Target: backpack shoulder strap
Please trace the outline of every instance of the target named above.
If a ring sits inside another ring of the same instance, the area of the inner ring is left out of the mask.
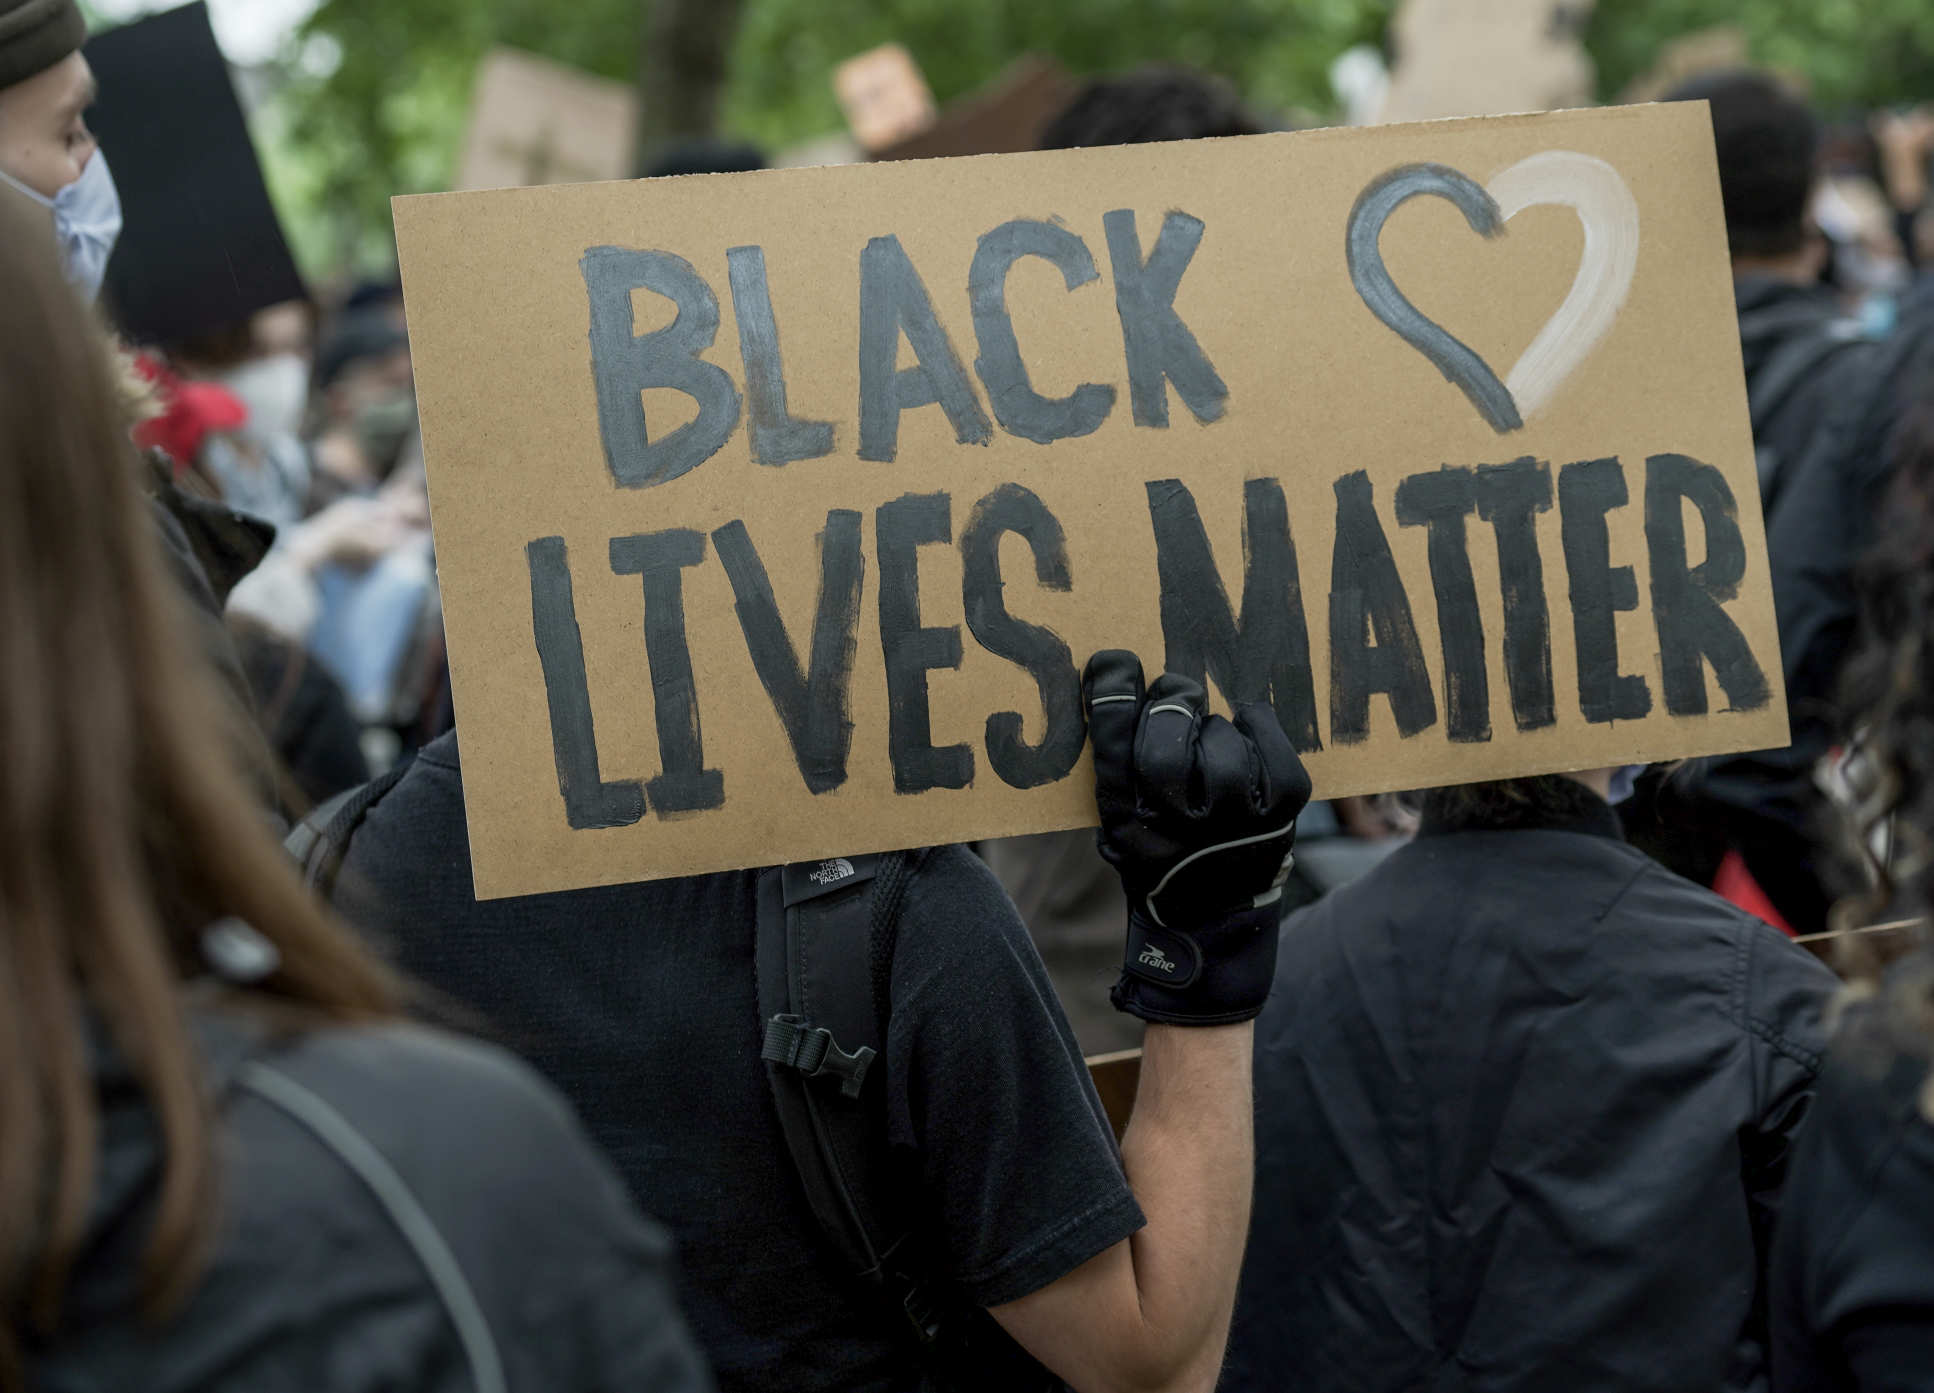
[[[818,1226],[858,1276],[889,1291],[895,1284],[907,1229],[893,1217],[880,1082],[888,1011],[887,987],[899,911],[909,868],[906,852],[786,865],[760,873],[756,959],[762,1054],[790,1157]]]
[[[259,1059],[242,1063],[235,1076],[235,1087],[272,1107],[309,1134],[363,1185],[418,1263],[450,1321],[471,1374],[471,1386],[478,1393],[506,1393],[509,1387],[495,1334],[472,1285],[432,1215],[405,1178],[371,1140],[318,1093],[285,1072]]]
[[[326,900],[331,896],[336,876],[353,835],[376,802],[402,779],[409,765],[402,763],[371,781],[338,794],[318,805],[289,832],[283,845],[296,863],[305,884]]]
[[[789,1156],[819,1228],[853,1272],[905,1317],[916,1345],[926,1388],[956,1393],[998,1386],[1012,1393],[1066,1389],[1017,1345],[988,1316],[935,1271],[905,1219],[904,1196],[896,1189],[885,1134],[883,1054],[891,1011],[890,977],[905,893],[923,853],[915,851],[789,865],[761,872],[758,884],[757,969],[762,1051]]]
[[[1809,380],[1843,349],[1868,341],[1855,320],[1833,319],[1819,324],[1808,333],[1793,336],[1767,359],[1748,380],[1750,418],[1755,431],[1762,431],[1801,384]]]

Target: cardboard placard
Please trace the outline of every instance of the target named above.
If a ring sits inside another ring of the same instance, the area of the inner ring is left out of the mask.
[[[499,47],[487,53],[478,68],[470,120],[455,188],[475,190],[619,179],[631,175],[637,111],[634,89],[512,48]]]
[[[1378,120],[1393,122],[1542,111],[1591,103],[1596,70],[1580,39],[1595,0],[1406,0],[1390,24],[1396,60]]]
[[[1784,745],[1784,701],[1709,116],[1691,104],[954,160],[397,199],[395,209],[452,663],[477,890],[487,897],[1076,826],[1094,817],[1076,675],[1092,649],[1135,648],[1149,668],[1201,672],[1221,698],[1272,700],[1323,797]]]
[[[1029,53],[1013,61],[989,83],[951,104],[924,129],[875,152],[875,158],[886,161],[1032,151],[1040,148],[1041,137],[1048,125],[1068,107],[1082,88],[1054,58]]]
[[[125,223],[108,266],[102,296],[120,333],[133,344],[178,345],[204,335],[245,325],[258,310],[307,296],[267,190],[245,119],[204,3],[193,3],[94,35],[83,50],[99,84],[99,95],[86,120],[110,158]]]
[[[915,60],[903,44],[888,43],[849,58],[837,66],[832,77],[835,94],[855,141],[866,151],[878,151],[928,128],[937,113],[932,94]]]
[[[1746,67],[1750,62],[1750,46],[1744,31],[1734,26],[1721,25],[1690,32],[1662,45],[1651,68],[1631,81],[1618,97],[1619,102],[1630,104],[1656,101],[1666,96],[1683,83],[1701,75]]]

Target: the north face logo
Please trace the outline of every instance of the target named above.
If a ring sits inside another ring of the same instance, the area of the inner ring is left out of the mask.
[[[850,861],[845,858],[834,858],[820,863],[808,876],[811,881],[822,886],[830,885],[851,877],[855,874],[855,869]]]
[[[1150,946],[1140,954],[1138,960],[1141,965],[1153,968],[1166,974],[1172,975],[1177,965],[1174,961],[1166,957],[1158,947]]]

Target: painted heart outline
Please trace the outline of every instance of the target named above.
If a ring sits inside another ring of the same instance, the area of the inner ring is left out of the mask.
[[[1363,190],[1351,211],[1346,238],[1347,267],[1359,294],[1377,318],[1417,349],[1466,395],[1484,418],[1500,434],[1521,428],[1525,419],[1543,407],[1609,331],[1628,294],[1636,267],[1639,239],[1639,210],[1621,175],[1606,161],[1574,151],[1552,150],[1536,153],[1498,173],[1484,187],[1452,167],[1434,163],[1408,164],[1385,172]],[[1421,313],[1397,288],[1384,263],[1379,245],[1382,229],[1393,212],[1412,197],[1441,196],[1456,205],[1473,231],[1490,239],[1504,234],[1508,220],[1526,208],[1545,205],[1569,206],[1579,217],[1584,234],[1584,249],[1568,295],[1502,380],[1477,352]]]

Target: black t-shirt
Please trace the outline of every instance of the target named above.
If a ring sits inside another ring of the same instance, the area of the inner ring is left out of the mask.
[[[1911,977],[1924,993],[1934,962],[1924,955],[1899,965],[1893,979],[1900,996],[1885,994],[1875,1006],[1857,1012],[1838,1038],[1789,1180],[1773,1257],[1774,1387],[1782,1393],[1919,1393],[1934,1388],[1934,1128],[1922,1108],[1934,1067],[1934,1046],[1921,1023],[1903,1018]]]
[[[407,776],[373,807],[352,843],[336,888],[344,909],[392,944],[401,966],[431,988],[480,1015],[566,1093],[646,1208],[678,1239],[685,1309],[724,1390],[904,1390],[920,1384],[903,1319],[853,1279],[817,1231],[786,1150],[761,1060],[754,960],[756,872],[746,871],[482,902],[473,898],[454,732],[426,746]],[[935,1253],[970,1300],[987,1307],[1034,1292],[1140,1228],[1143,1220],[1074,1040],[1023,925],[990,873],[962,848],[941,848],[921,858],[904,900],[891,976],[891,1018],[884,1054],[887,1128]]]

